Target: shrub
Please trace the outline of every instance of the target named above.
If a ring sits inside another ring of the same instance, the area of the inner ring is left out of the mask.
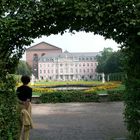
[[[97,94],[95,93],[85,93],[82,91],[70,90],[68,91],[55,91],[51,93],[42,94],[40,97],[42,103],[50,103],[54,102],[53,103],[59,102],[63,103],[61,102],[87,102],[98,101],[99,98]]]
[[[127,127],[128,130],[130,135],[129,135],[131,140],[140,140],[140,80],[138,79],[131,79],[126,82],[126,85],[127,89],[126,87],[125,102],[125,106],[126,106],[124,114],[125,116],[125,120]]]
[[[15,93],[10,91],[11,92],[7,91],[0,91],[0,119],[0,140],[9,140],[11,136],[12,138],[12,140],[17,140],[19,127],[18,122],[19,121],[18,117],[17,106],[16,102],[17,102],[16,98]],[[6,99],[5,97],[6,95]],[[12,121],[13,120],[15,121]]]
[[[108,90],[107,93],[108,93],[108,97],[109,101],[121,101],[125,98],[123,98],[124,94],[124,90]]]
[[[17,103],[17,99],[14,88],[14,82],[12,78],[10,77],[8,77],[5,83],[1,83],[0,86],[0,140],[17,140],[19,135],[19,116]]]

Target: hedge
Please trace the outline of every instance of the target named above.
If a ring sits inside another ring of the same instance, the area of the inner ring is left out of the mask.
[[[59,103],[68,102],[94,102],[92,101],[97,102],[99,102],[99,96],[96,92],[90,93],[86,93],[82,91],[76,91],[72,90],[70,91],[55,91],[51,93],[45,93],[40,96],[40,99],[42,103],[54,103],[61,102]]]
[[[4,91],[0,90],[0,140],[17,140],[19,135],[19,114],[17,110],[18,110],[17,105],[17,99],[15,95],[15,92],[11,91]]]

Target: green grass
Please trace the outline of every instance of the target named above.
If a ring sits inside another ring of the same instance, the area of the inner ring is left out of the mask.
[[[95,92],[98,94],[107,94],[107,90],[100,90]]]
[[[37,92],[33,92],[32,95],[35,96],[39,96],[43,93]]]
[[[116,88],[112,89],[113,90],[125,90],[125,85],[123,84],[119,84],[121,85]]]
[[[113,89],[109,89],[112,90],[125,90],[125,86],[126,85],[120,84],[120,86],[116,88]],[[98,91],[99,90],[95,91],[98,93],[96,94],[107,94],[107,92],[108,90],[100,90]]]

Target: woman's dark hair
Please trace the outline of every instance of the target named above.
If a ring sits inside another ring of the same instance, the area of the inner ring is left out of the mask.
[[[21,80],[23,84],[28,84],[30,81],[30,77],[25,75],[21,77]]]

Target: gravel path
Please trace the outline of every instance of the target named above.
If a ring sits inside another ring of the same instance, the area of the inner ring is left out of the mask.
[[[103,103],[67,103],[45,104],[33,104],[33,119],[35,127],[33,130],[31,130],[30,140],[112,140],[115,138],[122,138],[126,136],[127,132],[125,126],[124,127],[123,117],[122,112],[123,114],[124,107],[122,102],[105,102]]]

